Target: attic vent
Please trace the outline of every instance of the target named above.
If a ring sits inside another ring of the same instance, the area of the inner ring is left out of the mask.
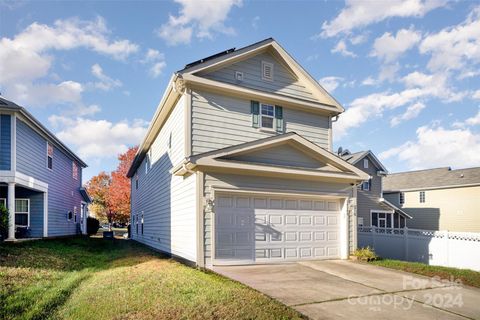
[[[273,64],[268,62],[262,61],[262,79],[265,80],[272,81],[273,79]]]
[[[235,79],[238,81],[243,81],[244,76],[243,72],[237,71],[235,73]]]

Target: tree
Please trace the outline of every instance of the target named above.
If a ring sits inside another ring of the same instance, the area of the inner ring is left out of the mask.
[[[115,221],[125,223],[129,221],[130,215],[130,204],[131,182],[129,178],[127,178],[127,173],[134,159],[138,149],[138,147],[131,147],[128,151],[118,156],[119,164],[116,170],[111,173],[111,184],[108,193],[108,206],[111,211],[115,212]]]
[[[87,190],[93,200],[89,207],[89,211],[98,219],[102,221],[107,221],[110,225],[115,222],[125,223],[129,221],[130,215],[130,180],[126,176],[136,154],[138,147],[131,147],[124,153],[118,156],[119,163],[115,171],[110,174],[105,172],[101,172],[96,176],[92,177],[86,185]]]

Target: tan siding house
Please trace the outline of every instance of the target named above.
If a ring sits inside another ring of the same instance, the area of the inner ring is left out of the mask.
[[[200,266],[235,264],[276,263],[314,259],[345,259],[356,247],[356,186],[369,178],[367,174],[331,152],[331,119],[344,111],[337,101],[327,92],[274,40],[270,38],[237,50],[231,49],[189,64],[174,74],[154,115],[148,130],[128,174],[132,181],[132,238],[156,249]]]
[[[446,230],[460,232],[480,232],[480,167],[454,170],[447,167],[442,168],[391,174],[386,177],[384,185],[384,194],[385,198],[399,207],[414,218],[408,223],[411,228],[434,230]]]

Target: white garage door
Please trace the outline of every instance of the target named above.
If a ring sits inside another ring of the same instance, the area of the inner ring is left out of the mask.
[[[235,194],[220,194],[216,195],[215,212],[215,264],[261,263],[315,259],[334,259],[340,257],[340,222],[339,201],[335,199],[320,199],[266,196],[250,196]]]

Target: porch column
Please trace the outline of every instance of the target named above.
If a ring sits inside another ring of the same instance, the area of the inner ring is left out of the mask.
[[[7,240],[15,240],[15,183],[11,182],[9,183],[8,184],[8,203],[9,219],[8,236]]]

